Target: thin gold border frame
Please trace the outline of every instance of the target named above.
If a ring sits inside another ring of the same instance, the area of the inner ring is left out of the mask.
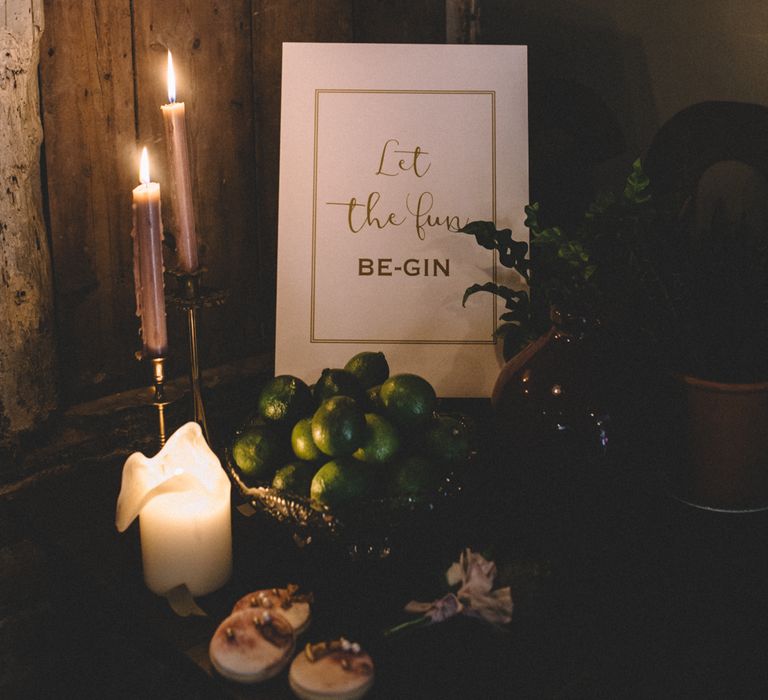
[[[393,340],[383,339],[320,339],[315,337],[315,324],[316,304],[315,295],[316,273],[316,250],[318,158],[320,95],[328,93],[385,94],[432,94],[489,95],[491,99],[491,124],[492,204],[492,219],[495,226],[497,215],[496,155],[496,92],[492,90],[393,90],[371,89],[321,89],[315,89],[314,113],[313,176],[312,227],[312,254],[310,316],[310,343],[337,344],[447,345],[495,345],[498,314],[496,294],[492,299],[492,308],[494,333],[491,340],[428,340],[406,339]],[[497,284],[497,253],[492,250],[492,281]]]

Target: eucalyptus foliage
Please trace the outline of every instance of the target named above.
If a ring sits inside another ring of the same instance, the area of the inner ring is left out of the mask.
[[[621,344],[627,359],[720,381],[737,382],[768,381],[768,232],[752,237],[732,224],[714,222],[713,228],[693,247],[678,214],[657,210],[652,199],[649,180],[638,159],[633,165],[621,194],[602,193],[590,204],[579,224],[572,230],[540,225],[538,203],[527,206],[525,224],[530,233],[530,245],[513,239],[511,229],[497,230],[491,221],[470,222],[461,232],[474,236],[480,246],[497,251],[499,263],[518,272],[519,289],[488,282],[471,286],[464,292],[463,303],[479,291],[496,294],[506,302],[497,332],[504,340],[504,357],[510,357],[550,327],[550,309],[597,318],[616,343]]]
[[[513,240],[511,229],[497,230],[491,221],[472,221],[460,232],[474,236],[479,245],[497,251],[500,264],[517,271],[521,285],[516,289],[489,282],[471,285],[464,293],[463,303],[479,291],[495,294],[504,299],[505,307],[497,332],[504,340],[504,356],[509,358],[550,327],[550,311],[553,307],[570,312],[597,316],[608,325],[618,322],[632,325],[634,333],[650,337],[657,334],[644,323],[648,314],[633,308],[628,317],[628,306],[634,307],[640,296],[649,304],[664,299],[662,316],[673,316],[673,311],[663,283],[654,269],[652,244],[646,235],[654,215],[648,179],[638,159],[634,164],[620,196],[601,194],[589,206],[578,226],[571,232],[557,226],[543,227],[539,219],[540,208],[538,203],[527,205],[525,224],[530,233],[530,251],[527,243]],[[652,325],[657,326],[669,319],[656,319]]]

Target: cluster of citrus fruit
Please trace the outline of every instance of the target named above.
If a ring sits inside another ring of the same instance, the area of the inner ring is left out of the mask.
[[[341,507],[367,497],[384,496],[413,496],[436,489],[449,473],[466,462],[470,453],[470,435],[464,421],[457,417],[436,414],[436,393],[428,381],[415,374],[390,375],[387,360],[382,352],[361,352],[350,359],[343,369],[325,369],[312,388],[295,376],[280,375],[268,382],[259,395],[256,414],[235,439],[232,448],[232,457],[246,483],[270,483],[274,488],[311,499],[322,506]]]

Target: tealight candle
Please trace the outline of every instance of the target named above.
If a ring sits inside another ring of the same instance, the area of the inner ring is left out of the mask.
[[[189,422],[174,433],[160,452],[151,459],[138,452],[131,455],[124,465],[121,488],[117,503],[116,526],[120,532],[125,531],[138,515],[144,578],[149,589],[158,594],[163,595],[184,584],[195,597],[219,589],[230,578],[232,570],[232,550],[230,496],[230,482],[219,461],[206,442],[197,423]]]

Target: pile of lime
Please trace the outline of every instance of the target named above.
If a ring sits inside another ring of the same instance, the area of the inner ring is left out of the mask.
[[[431,384],[421,376],[407,373],[390,376],[388,361],[382,352],[361,352],[352,357],[342,369],[325,369],[312,388],[295,376],[280,375],[266,383],[259,396],[255,414],[235,439],[232,446],[232,458],[244,481],[249,484],[270,484],[275,488],[295,495],[309,498],[320,507],[343,508],[367,498],[399,496],[409,497],[436,491],[445,481],[447,476],[466,464],[471,452],[471,438],[467,423],[461,416],[436,414],[437,397]]]

